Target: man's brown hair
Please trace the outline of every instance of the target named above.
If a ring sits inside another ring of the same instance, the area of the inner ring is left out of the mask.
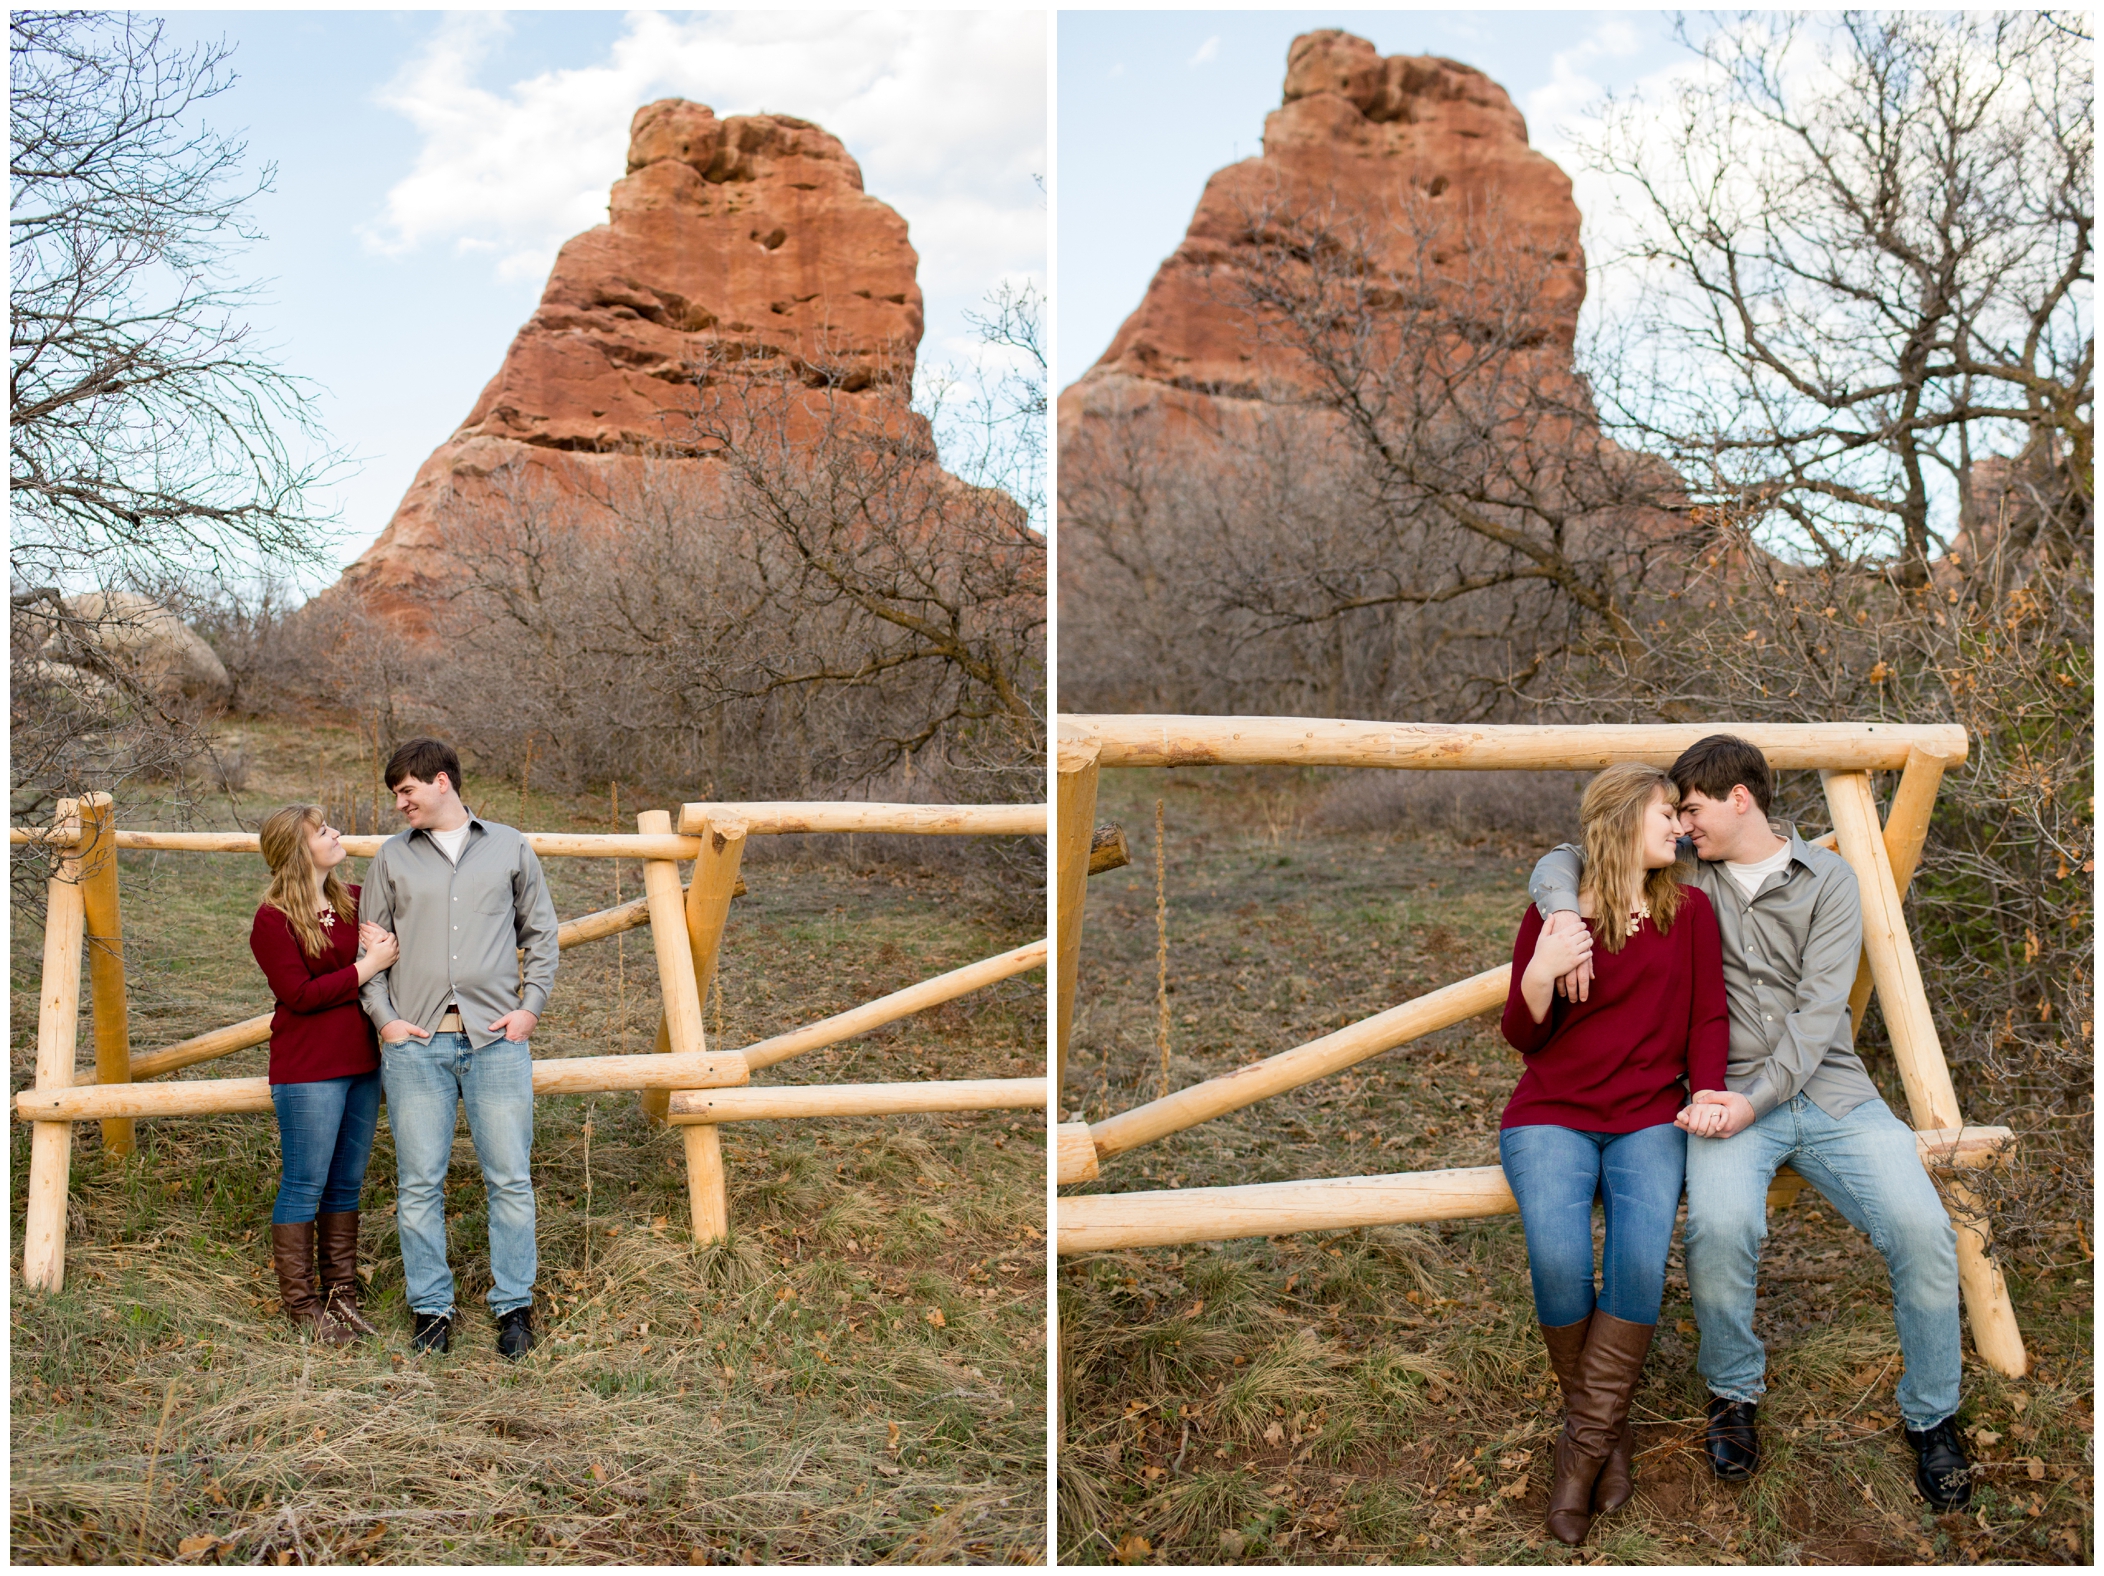
[[[1713,800],[1727,799],[1733,786],[1744,785],[1764,818],[1768,813],[1773,791],[1772,775],[1763,753],[1751,743],[1734,735],[1720,734],[1705,737],[1689,747],[1675,761],[1668,772],[1684,797],[1690,793],[1700,793]]]
[[[445,773],[456,796],[464,792],[458,756],[451,746],[437,739],[417,738],[404,743],[389,757],[384,774],[387,787],[392,791],[404,780],[413,777],[426,784],[434,783],[441,772]]]

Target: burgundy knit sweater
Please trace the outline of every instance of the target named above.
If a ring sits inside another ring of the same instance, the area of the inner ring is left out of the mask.
[[[285,915],[271,904],[260,905],[252,925],[251,948],[268,981],[277,1003],[270,1026],[269,1079],[270,1084],[312,1082],[366,1073],[380,1066],[374,1029],[360,1005],[357,972],[358,926],[339,918],[328,929],[329,951],[322,957],[306,956]],[[355,906],[362,889],[348,888]]]
[[[1546,1019],[1534,1023],[1520,986],[1544,924],[1533,904],[1525,912],[1514,946],[1510,990],[1502,1021],[1503,1036],[1526,1057],[1527,1068],[1505,1109],[1500,1126],[1553,1125],[1594,1132],[1624,1133],[1672,1121],[1692,1090],[1725,1090],[1729,1029],[1718,926],[1710,902],[1700,891],[1683,886],[1683,902],[1668,934],[1644,919],[1618,953],[1608,953],[1594,930],[1593,978],[1586,1002],[1574,1003],[1554,995]]]

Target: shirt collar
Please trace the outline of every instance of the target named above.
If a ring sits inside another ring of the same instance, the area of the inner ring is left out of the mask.
[[[1808,870],[1815,870],[1812,847],[1801,838],[1794,823],[1784,822],[1780,824],[1780,834],[1785,838],[1790,856],[1790,863],[1801,865]]]
[[[463,827],[454,830],[472,829],[480,826],[487,833],[487,828],[473,812],[469,812],[467,821],[463,823]],[[435,835],[430,828],[411,828],[412,839],[414,835],[421,834],[431,838],[435,841]]]

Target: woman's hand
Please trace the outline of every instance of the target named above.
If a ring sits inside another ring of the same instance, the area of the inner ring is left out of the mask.
[[[360,925],[360,938],[365,950],[357,961],[358,980],[361,985],[369,981],[373,976],[390,968],[399,956],[398,940],[393,934],[368,923]]]
[[[1580,966],[1590,964],[1593,941],[1590,929],[1581,925],[1553,932],[1545,927],[1538,936],[1533,953],[1522,977],[1522,995],[1536,1024],[1546,1021],[1557,981]]]

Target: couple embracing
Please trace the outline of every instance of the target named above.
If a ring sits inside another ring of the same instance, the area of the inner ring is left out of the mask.
[[[1958,1434],[1960,1319],[1955,1233],[1907,1128],[1885,1105],[1855,1052],[1848,1001],[1863,943],[1856,877],[1844,860],[1768,822],[1772,775],[1759,749],[1735,736],[1713,735],[1688,748],[1668,771],[1634,763],[1608,767],[1589,784],[1581,809],[1583,845],[1555,848],[1535,866],[1501,1027],[1527,1065],[1501,1120],[1500,1158],[1522,1215],[1538,1321],[1565,1401],[1546,1523],[1561,1542],[1581,1543],[1594,1516],[1620,1507],[1633,1495],[1631,1405],[1662,1303],[1666,1262],[1684,1184],[1689,1208],[1683,1253],[1700,1340],[1697,1367],[1710,1392],[1704,1449],[1717,1477],[1741,1482],[1758,1469],[1757,1407],[1764,1390],[1765,1350],[1752,1330],[1768,1188],[1787,1162],[1881,1251],[1889,1271],[1905,1369],[1896,1392],[1922,1495],[1939,1512],[1968,1503],[1971,1471]],[[1596,1291],[1591,1220],[1596,1195],[1605,1205],[1605,1241]]]

